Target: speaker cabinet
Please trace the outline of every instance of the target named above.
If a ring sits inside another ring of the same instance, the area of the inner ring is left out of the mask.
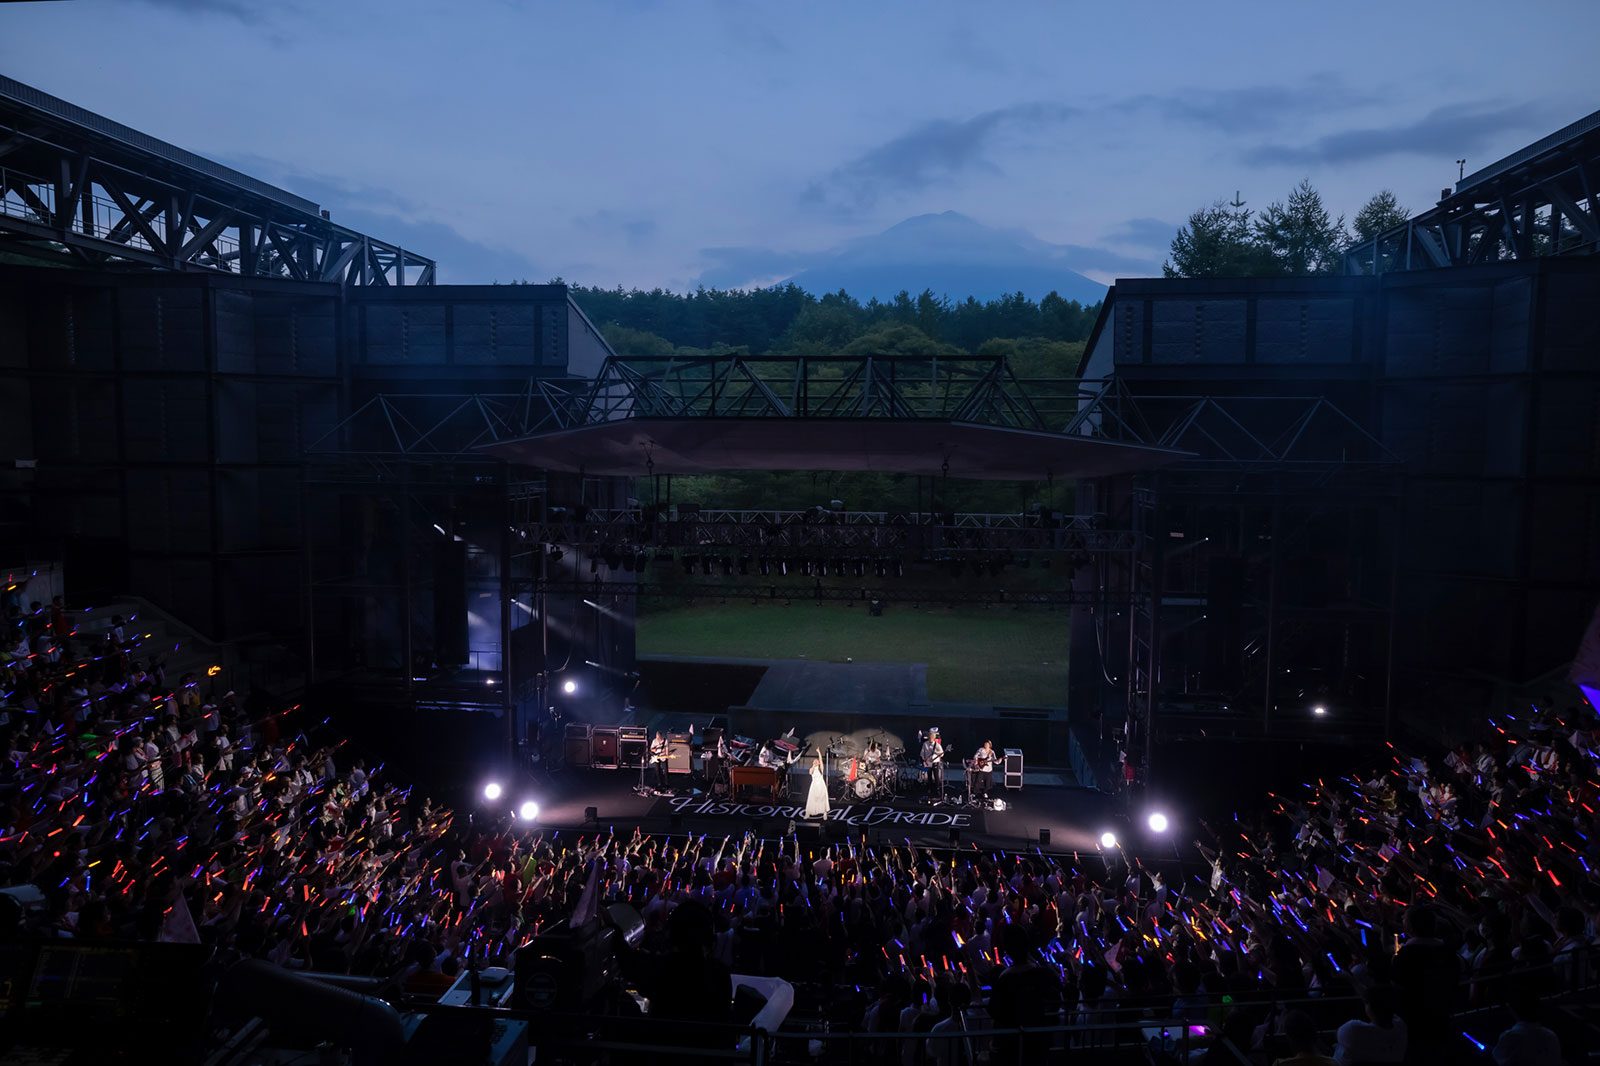
[[[692,768],[692,755],[691,736],[686,733],[672,733],[667,736],[668,744],[668,754],[667,773],[672,774],[689,774]]]
[[[591,762],[592,726],[587,723],[568,723],[565,727],[563,752],[566,764],[570,766],[589,766]]]
[[[618,762],[620,767],[627,769],[638,769],[646,759],[649,745],[647,730],[643,727],[635,726],[623,726],[618,729]]]
[[[1003,752],[1003,787],[1007,789],[1021,789],[1023,780],[1023,753],[1020,749],[1012,748],[1006,748]]]
[[[592,745],[591,764],[594,768],[607,769],[616,769],[619,765],[619,730],[615,727],[596,727],[592,734]]]

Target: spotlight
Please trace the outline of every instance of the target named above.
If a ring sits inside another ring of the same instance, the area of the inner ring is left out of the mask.
[[[485,799],[492,802],[500,798],[503,791],[502,786],[497,782],[490,781],[484,788],[483,793]]]
[[[531,799],[522,803],[518,810],[518,814],[523,821],[531,822],[537,819],[539,812],[539,805]]]
[[[1099,840],[1101,848],[1105,850],[1109,850],[1117,847],[1118,841],[1116,836],[1112,831],[1108,830],[1101,833]]]
[[[1163,812],[1155,811],[1148,814],[1147,823],[1150,830],[1156,833],[1165,833],[1169,827],[1169,819]]]
[[[1321,704],[1316,704],[1311,708],[1313,715],[1322,716],[1327,714],[1327,708]]]
[[[570,695],[574,694],[577,690],[578,686],[576,681],[570,679],[563,682],[562,690],[565,694]]]

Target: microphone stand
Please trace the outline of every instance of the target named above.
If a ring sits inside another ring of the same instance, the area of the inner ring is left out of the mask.
[[[645,783],[646,770],[651,761],[650,748],[647,740],[646,749],[641,758],[639,781],[634,791],[641,797],[653,795],[653,790],[648,789]]]

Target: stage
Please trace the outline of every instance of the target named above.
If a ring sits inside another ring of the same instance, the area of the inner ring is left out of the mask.
[[[752,828],[767,837],[785,833],[791,820],[802,839],[900,842],[948,847],[953,830],[960,845],[1030,849],[1037,846],[1054,853],[1097,852],[1099,835],[1109,827],[1125,839],[1132,837],[1117,799],[1094,790],[1068,786],[1052,772],[1027,772],[1022,789],[1005,790],[997,784],[991,795],[1004,802],[1004,810],[985,810],[958,802],[965,795],[960,773],[953,771],[947,784],[950,801],[936,806],[925,801],[921,790],[845,803],[836,799],[826,823],[802,818],[808,779],[798,766],[790,768],[787,792],[775,800],[750,795],[740,799],[714,798],[691,784],[686,774],[669,778],[672,797],[640,796],[634,791],[640,780],[638,769],[605,770],[571,767],[543,776],[530,785],[541,807],[539,823],[547,828],[580,832],[615,829],[619,834],[638,828],[651,833],[684,833],[737,837]],[[1131,853],[1144,853],[1137,840],[1129,840]],[[596,821],[585,819],[588,806],[596,808]],[[1041,830],[1048,830],[1048,841],[1041,843]]]

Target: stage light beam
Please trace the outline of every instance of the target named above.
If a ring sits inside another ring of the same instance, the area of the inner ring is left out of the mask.
[[[1117,847],[1118,841],[1116,836],[1111,830],[1105,830],[1100,836],[1099,840],[1101,848],[1105,850],[1109,850]]]
[[[1315,704],[1311,709],[1313,714],[1317,716],[1323,716],[1327,714],[1327,709],[1325,705],[1321,704]]]
[[[576,693],[578,686],[576,681],[569,679],[564,682],[562,686],[562,690],[566,695],[571,695]]]
[[[1156,833],[1165,833],[1169,827],[1169,819],[1163,812],[1157,811],[1153,811],[1148,815],[1147,824],[1150,830]]]
[[[518,811],[520,817],[523,821],[530,822],[534,821],[538,818],[539,810],[539,805],[531,799],[521,804]]]
[[[485,799],[492,802],[500,798],[503,793],[503,789],[500,783],[492,781],[485,785],[483,793]]]

